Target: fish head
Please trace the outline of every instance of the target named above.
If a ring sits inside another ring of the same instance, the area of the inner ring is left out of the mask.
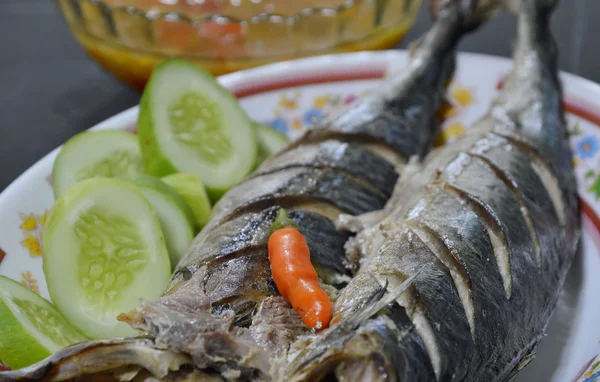
[[[284,373],[285,381],[317,381],[334,376],[339,381],[391,381],[402,380],[402,374],[413,375],[420,359],[411,352],[410,347],[404,346],[403,340],[411,329],[399,328],[389,313],[394,301],[411,286],[415,278],[422,272],[422,268],[398,285],[390,285],[387,281],[381,284],[377,278],[367,272],[356,276],[351,283],[347,299],[336,302],[336,312],[331,322],[331,327],[317,334],[301,337],[293,344],[288,353],[288,364]],[[431,369],[424,367],[425,373]]]
[[[300,339],[289,352],[288,362],[284,376],[286,381],[317,381],[333,379],[339,381],[395,381],[399,379],[398,370],[401,370],[406,361],[397,357],[402,353],[396,340],[398,334],[394,324],[386,316],[381,316],[357,325],[348,322],[332,328],[316,337],[309,336],[305,339]]]

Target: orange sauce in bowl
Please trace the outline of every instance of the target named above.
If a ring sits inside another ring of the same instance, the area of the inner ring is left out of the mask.
[[[73,33],[91,57],[122,81],[139,90],[143,89],[155,66],[169,58],[176,57],[193,62],[216,76],[269,63],[313,55],[368,50],[388,49],[394,47],[412,25],[420,4],[420,0],[388,0],[385,12],[376,8],[377,2],[373,0],[355,0],[351,8],[333,11],[344,0],[304,0],[300,1],[278,0],[140,0],[106,0],[105,7],[101,8],[87,1],[80,1],[78,8],[73,8],[73,0],[60,0],[59,4]],[[132,16],[129,5],[133,5],[148,15],[154,14],[156,18],[150,20],[146,17]],[[285,16],[298,15],[299,10],[316,5],[326,8],[291,18]],[[198,22],[184,22],[171,12],[178,12]],[[241,23],[218,17],[214,13],[226,15],[235,20],[247,20]],[[264,16],[267,11],[281,16]],[[106,4],[113,6],[108,13]]]

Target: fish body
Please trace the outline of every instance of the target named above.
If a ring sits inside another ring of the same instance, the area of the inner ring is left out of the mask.
[[[324,121],[277,155],[267,160],[257,171],[231,190],[215,205],[211,221],[193,242],[187,254],[180,262],[168,290],[176,290],[194,270],[207,266],[206,292],[216,310],[232,309],[241,317],[250,317],[263,299],[277,294],[269,270],[265,231],[272,221],[274,205],[294,211],[292,217],[299,225],[311,249],[312,261],[324,283],[338,287],[349,280],[348,263],[341,243],[349,234],[331,225],[342,214],[356,216],[383,209],[392,193],[402,167],[410,157],[424,157],[432,146],[439,124],[436,114],[444,99],[446,86],[454,73],[456,45],[462,35],[470,31],[487,16],[487,9],[470,14],[472,4],[464,5],[457,1],[447,1],[433,28],[426,34],[407,67],[388,78],[380,88]],[[224,252],[215,243],[228,248],[232,242],[239,243],[235,229],[225,226],[232,222],[246,221],[250,215],[255,216],[255,223],[262,228],[253,233],[255,239],[216,259],[217,254]],[[310,229],[300,220],[311,216]],[[231,237],[224,241],[220,239],[223,235]]]
[[[405,381],[493,381],[510,379],[533,358],[536,347],[542,338],[574,255],[580,234],[576,183],[572,167],[556,61],[556,51],[549,27],[549,17],[556,2],[548,0],[519,0],[514,6],[518,16],[518,36],[513,69],[488,115],[455,144],[436,150],[399,182],[382,220],[360,232],[353,243],[362,256],[361,268],[337,298],[330,332],[305,344],[288,367],[287,380],[319,380],[332,373],[340,380]],[[356,319],[370,309],[374,295],[392,291],[412,276],[414,280],[409,288],[380,310],[371,312],[372,318],[361,321]]]
[[[436,115],[454,71],[456,46],[461,36],[475,29],[500,2],[491,0],[474,1],[446,0],[438,3],[436,23],[423,38],[406,68],[395,71],[378,89],[327,120],[262,165],[256,172],[226,193],[215,207],[213,217],[181,260],[165,293],[158,301],[144,301],[136,310],[120,316],[121,320],[145,333],[141,338],[83,343],[58,352],[46,360],[19,371],[0,373],[0,381],[27,380],[65,380],[97,376],[106,380],[141,380],[149,375],[162,380],[279,380],[302,377],[306,373],[300,368],[291,370],[285,361],[287,354],[305,354],[295,345],[298,338],[313,338],[299,322],[297,314],[279,297],[271,277],[267,253],[268,230],[274,219],[277,208],[284,207],[307,239],[313,264],[324,287],[333,299],[341,307],[350,300],[343,296],[360,282],[353,281],[339,292],[352,276],[344,248],[350,233],[333,224],[341,215],[353,217],[385,212],[398,195],[397,179],[403,177],[403,167],[409,158],[424,159],[431,147],[438,125]],[[377,353],[375,363],[364,369],[362,362],[348,362],[348,370],[379,381],[381,365],[405,365],[405,371],[390,370],[389,376],[417,375],[427,378],[440,371],[429,363],[427,341],[407,334],[405,345],[400,345],[394,336],[399,327],[412,331],[412,314],[399,305],[390,307],[390,315],[366,322],[357,329],[364,337],[349,336],[349,342],[368,352],[368,343],[384,341],[381,356]],[[381,289],[380,285],[366,282],[364,288],[356,288],[356,298]],[[108,363],[101,359],[107,351],[113,354]],[[330,341],[345,342],[345,335]],[[322,362],[323,368],[330,366],[331,362]]]

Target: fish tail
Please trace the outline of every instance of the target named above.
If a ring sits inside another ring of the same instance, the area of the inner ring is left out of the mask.
[[[506,8],[512,13],[518,16],[519,20],[519,31],[521,40],[526,41],[533,46],[539,45],[543,47],[549,43],[554,43],[553,37],[549,27],[550,21],[550,16],[558,4],[560,0],[507,0]],[[549,57],[551,62],[557,54],[555,47],[552,51],[553,55]]]
[[[563,103],[563,91],[559,75],[557,46],[550,27],[550,16],[560,1],[554,0],[510,0],[508,9],[516,16],[518,23],[517,40],[514,51],[514,65],[506,79],[503,88],[491,110],[492,117],[495,121],[495,132],[516,142],[527,154],[538,169],[547,175],[540,176],[553,197],[556,210],[564,219],[565,237],[569,252],[561,261],[567,264],[571,263],[581,235],[577,189],[577,183],[573,169],[572,152],[569,142],[567,125]],[[561,283],[564,278],[568,267],[559,267],[563,270],[560,275]]]
[[[453,19],[457,27],[456,32],[458,37],[463,34],[468,33],[477,28],[491,18],[494,13],[507,7],[510,0],[432,0],[430,3],[430,10],[435,20],[439,20],[444,18]]]
[[[443,70],[438,70],[443,76],[442,83],[447,84],[454,75],[457,45],[463,36],[476,30],[479,26],[487,21],[496,11],[505,7],[505,0],[432,0],[429,5],[435,24],[427,33],[411,44],[409,49],[412,57],[419,56],[424,62],[435,58],[434,62],[441,63]]]
[[[550,16],[558,2],[557,0],[507,0],[507,8],[516,15],[518,22],[518,31],[514,54],[514,65],[492,110],[495,119],[507,125],[512,125],[523,134],[543,153],[547,152],[556,169],[565,173],[571,173],[570,167],[564,165],[571,160],[568,146],[566,125],[562,100],[562,89],[559,77],[557,47],[550,28]]]
[[[558,52],[554,38],[550,28],[550,16],[558,2],[557,0],[511,0],[509,9],[516,15],[518,22],[518,35],[514,55],[514,66],[506,80],[502,91],[496,103],[497,107],[491,111],[498,120],[508,122],[526,136],[536,149],[549,158],[558,175],[572,175],[571,166],[571,152],[568,145],[565,115],[562,100],[562,86],[559,78],[558,61]]]
[[[550,12],[559,4],[559,0],[506,0],[506,8],[513,13],[517,13],[524,7],[536,12],[541,12],[545,13]]]
[[[440,125],[435,113],[445,100],[446,90],[455,75],[457,46],[462,37],[474,31],[492,15],[494,10],[501,8],[504,4],[499,0],[433,0],[432,11],[436,23],[411,47],[411,59],[407,68],[397,65],[388,72],[388,80],[382,90],[383,97],[393,101],[392,105],[415,105],[403,111],[402,119],[410,119],[406,122],[420,128],[408,130],[410,134],[409,139],[395,139],[391,144],[399,146],[398,152],[406,159],[414,155],[422,159],[429,151]]]

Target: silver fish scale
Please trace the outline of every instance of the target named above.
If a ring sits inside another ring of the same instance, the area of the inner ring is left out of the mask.
[[[415,280],[413,296],[424,308],[434,333],[437,339],[443,333],[447,334],[445,341],[437,341],[437,351],[448,356],[441,359],[440,370],[452,370],[454,364],[459,369],[466,369],[470,363],[455,350],[461,348],[461,352],[472,353],[474,344],[465,311],[456,289],[451,274],[435,255],[412,230],[408,229],[402,233],[398,240],[388,242],[381,248],[380,253],[373,262],[373,269],[386,269],[386,272],[407,276],[424,267]],[[455,376],[460,381],[466,373],[460,374]],[[416,330],[413,324],[412,331]],[[445,375],[442,379],[450,376]]]
[[[470,292],[464,306],[467,316],[472,316],[472,326],[471,331],[477,344],[486,342],[478,340],[483,336],[489,336],[499,340],[505,333],[500,327],[497,334],[486,329],[490,326],[490,320],[494,320],[500,313],[506,304],[507,299],[488,235],[485,226],[477,215],[459,200],[455,196],[440,192],[423,212],[414,219],[430,229],[432,235],[442,242],[464,279],[455,280],[458,288],[464,288]],[[501,289],[502,294],[497,296],[491,293]]]
[[[433,182],[422,188],[421,199],[413,199],[416,208],[410,211],[404,225],[397,226],[398,233],[390,232],[378,252],[361,271],[378,279],[381,287],[391,280],[405,278],[421,266],[426,266],[415,280],[412,288],[399,301],[415,325],[410,335],[422,337],[437,377],[441,380],[491,380],[500,372],[495,365],[509,364],[525,349],[531,349],[531,327],[542,328],[547,317],[533,312],[546,312],[550,307],[546,291],[558,282],[555,278],[539,279],[542,273],[558,266],[556,260],[565,244],[559,233],[561,229],[548,192],[537,192],[537,199],[532,200],[533,193],[545,189],[538,176],[530,166],[528,157],[517,147],[507,148],[507,143],[489,144],[485,132],[469,146],[452,156],[440,155],[449,159],[444,167],[439,161],[431,161],[423,173],[431,173]],[[510,296],[506,292],[490,238],[490,222],[481,216],[482,208],[500,227],[510,259],[508,271],[513,285]],[[365,286],[353,280],[340,296],[336,307],[347,317],[351,317],[358,290]],[[542,265],[536,261],[532,234],[539,233],[543,257]],[[523,217],[523,209],[527,209],[535,216],[533,233]],[[496,166],[513,184],[502,180],[490,165]],[[424,320],[415,318],[420,306],[424,308]],[[469,312],[473,312],[473,327],[469,327]],[[460,288],[468,292],[467,299],[461,297]],[[518,199],[515,192],[522,192],[523,200]],[[444,264],[449,258],[451,266]],[[472,208],[477,204],[481,209]]]
[[[372,97],[361,100],[346,113],[328,122],[321,128],[308,132],[306,137],[308,141],[340,135],[361,138],[365,141],[375,141],[384,143],[391,147],[405,158],[415,155],[423,155],[431,147],[438,123],[433,117],[438,106],[443,100],[443,91],[444,77],[429,79],[421,83],[416,83],[412,80],[402,84],[406,86],[401,97],[397,97],[393,100],[384,100],[379,97]],[[435,75],[446,76],[448,71],[443,68],[454,65],[442,65],[440,71]]]
[[[564,247],[565,236],[561,234],[556,235],[554,228],[560,226],[564,223],[559,221],[557,211],[549,193],[540,178],[531,165],[531,160],[520,149],[504,139],[500,137],[499,144],[484,151],[474,152],[487,160],[492,165],[497,167],[512,183],[515,191],[521,194],[521,199],[525,205],[521,207],[527,209],[534,223],[534,227],[540,248],[547,248],[542,254],[542,271],[546,272],[557,267],[559,263],[558,254],[560,253],[559,249]]]
[[[215,206],[210,224],[203,230],[209,230],[226,221],[252,209],[259,210],[283,203],[286,199],[297,200],[313,200],[322,201],[331,205],[346,213],[359,214],[382,208],[387,199],[384,193],[367,183],[355,179],[345,174],[329,168],[318,168],[296,167],[283,169],[277,172],[264,174],[247,180],[234,188],[223,197]]]
[[[511,259],[515,254],[528,259],[532,270],[536,270],[537,268],[533,243],[529,230],[525,221],[519,204],[513,193],[502,180],[498,179],[495,173],[482,161],[476,157],[470,157],[473,159],[465,167],[461,173],[455,177],[455,180],[447,182],[453,187],[463,192],[490,212],[500,224],[505,235],[511,252]]]
[[[328,140],[323,142],[308,144],[304,144],[282,153],[268,160],[254,173],[250,177],[255,177],[293,167],[326,168],[338,169],[359,179],[363,179],[389,198],[398,177],[393,165],[378,155],[358,145],[334,140]]]

